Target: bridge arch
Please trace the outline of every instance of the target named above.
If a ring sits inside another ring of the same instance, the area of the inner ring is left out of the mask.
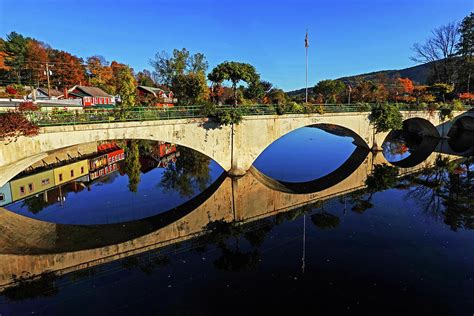
[[[363,148],[370,149],[373,141],[373,128],[369,123],[368,117],[366,113],[337,113],[330,116],[320,115],[294,115],[264,116],[248,117],[235,127],[235,136],[233,144],[233,151],[241,153],[233,156],[232,170],[236,170],[236,173],[244,174],[253,164],[258,157],[273,143],[282,137],[300,128],[311,126],[316,126],[321,129],[337,135],[351,136],[354,140],[354,144]]]
[[[452,126],[447,135],[449,137],[448,142],[449,147],[456,153],[463,155],[471,155],[474,151],[474,117],[470,116],[461,116],[454,121]]]
[[[423,118],[417,117],[413,117],[415,118],[410,118],[403,121],[403,130],[412,133],[425,137],[440,137],[440,134],[437,129],[429,120]]]
[[[226,171],[230,169],[231,143],[231,129],[228,125],[218,128],[211,126],[203,119],[199,119],[187,120],[179,120],[144,122],[130,122],[90,125],[66,126],[55,126],[42,128],[40,134],[34,137],[22,137],[15,142],[0,146],[0,186],[2,186],[17,174],[36,162],[40,161],[55,150],[96,141],[106,141],[122,139],[138,139],[159,141],[164,141],[187,147],[199,152],[214,160]],[[206,127],[203,126],[206,122]]]

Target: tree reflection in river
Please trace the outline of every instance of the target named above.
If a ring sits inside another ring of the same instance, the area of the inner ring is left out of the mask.
[[[423,171],[421,175],[414,177],[410,177],[410,183],[411,187],[407,196],[416,200],[423,209],[425,213],[431,216],[442,220],[454,231],[461,229],[474,229],[474,184],[473,157],[469,158],[461,162],[454,162],[438,157],[434,168],[430,168]]]
[[[131,192],[138,192],[138,185],[140,182],[140,176],[141,164],[139,158],[140,158],[139,145],[139,140],[131,140],[128,144],[126,153],[125,164],[125,172],[129,178],[129,182],[128,187]]]
[[[164,172],[161,180],[159,186],[165,189],[165,191],[177,191],[183,197],[189,197],[194,195],[196,190],[203,191],[210,183],[211,178],[209,165],[210,163],[210,158],[200,153],[185,147],[180,147],[180,156],[175,164],[170,164]]]

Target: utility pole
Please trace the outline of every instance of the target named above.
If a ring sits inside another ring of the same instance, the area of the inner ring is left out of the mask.
[[[51,93],[50,80],[50,76],[49,65],[50,64],[46,63],[46,71],[48,87],[48,98],[51,99]]]
[[[308,34],[308,30],[306,30],[305,42],[306,58],[306,81],[305,98],[305,103],[309,102],[308,101],[308,53],[309,43]]]

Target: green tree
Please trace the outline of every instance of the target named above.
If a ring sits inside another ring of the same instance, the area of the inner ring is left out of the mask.
[[[25,67],[28,51],[28,44],[29,38],[26,38],[19,34],[15,32],[11,32],[6,36],[6,40],[3,44],[3,49],[6,54],[4,63],[14,73],[17,79],[18,84],[20,84],[23,75],[25,71]]]
[[[322,95],[325,103],[336,103],[340,94],[344,92],[346,88],[344,83],[339,80],[322,80],[317,83],[313,89],[314,93]]]
[[[401,130],[403,127],[403,118],[397,106],[392,104],[378,104],[373,107],[371,112],[370,119],[371,123],[375,126],[377,133],[383,132],[387,132],[393,130]]]
[[[118,81],[118,87],[117,92],[120,96],[121,100],[121,106],[124,108],[131,107],[135,105],[136,97],[136,90],[135,79],[130,68],[126,67],[120,71]]]
[[[189,105],[196,104],[207,99],[208,95],[206,79],[204,72],[198,72],[196,73],[192,72],[187,74],[180,74],[174,77],[172,81],[172,89],[176,98],[178,98],[180,105]]]
[[[151,65],[155,68],[154,76],[158,83],[165,86],[170,87],[173,92],[178,99],[179,104],[191,104],[206,99],[208,95],[208,89],[205,76],[208,66],[205,56],[199,52],[193,55],[186,49],[184,48],[180,50],[174,49],[171,57],[164,51],[155,55],[155,59],[151,61]]]
[[[469,15],[464,18],[459,27],[460,39],[457,45],[458,53],[461,57],[458,68],[459,73],[458,76],[457,89],[460,93],[464,91],[470,92],[473,84],[471,76],[474,71],[474,13],[471,12]]]
[[[228,80],[232,83],[234,102],[234,106],[238,105],[237,104],[237,84],[241,81],[243,81],[250,85],[255,84],[260,81],[260,76],[252,65],[246,63],[234,62],[229,62],[227,61],[216,66],[208,75],[209,80],[216,84],[221,84],[223,81]]]
[[[281,105],[286,104],[287,100],[288,102],[288,97],[286,93],[283,90],[274,88],[268,93],[268,97],[270,101],[272,104]]]

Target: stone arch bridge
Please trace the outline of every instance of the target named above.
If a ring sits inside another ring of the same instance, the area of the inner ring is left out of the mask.
[[[32,137],[22,137],[11,143],[0,142],[0,187],[21,171],[50,154],[54,150],[85,143],[118,139],[138,139],[166,141],[191,148],[204,154],[217,162],[221,167],[232,175],[243,175],[263,151],[276,140],[288,133],[302,127],[315,125],[335,134],[341,133],[352,136],[356,145],[370,149],[379,149],[388,133],[375,133],[374,128],[370,123],[369,112],[348,112],[344,113],[269,115],[245,116],[239,125],[218,126],[204,118],[193,118],[166,120],[88,124],[42,127],[39,135]],[[452,120],[442,121],[438,112],[429,113],[425,111],[403,111],[404,121],[407,129],[428,136],[446,138],[453,126],[474,131],[474,112],[470,111],[455,112]],[[334,126],[340,127],[334,130]]]

